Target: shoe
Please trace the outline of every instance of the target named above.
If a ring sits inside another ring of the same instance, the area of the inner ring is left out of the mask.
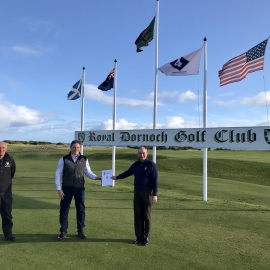
[[[141,238],[137,238],[132,242],[135,244],[137,244],[143,241],[143,239]]]
[[[145,246],[149,245],[149,239],[148,238],[144,238],[143,243],[144,247]]]
[[[79,231],[78,232],[78,236],[82,239],[86,239],[87,237],[83,230]]]
[[[5,238],[6,240],[11,241],[12,241],[12,242],[16,240],[16,237],[14,235],[10,234],[8,235],[6,235]]]
[[[66,233],[65,232],[61,232],[58,237],[58,241],[59,239],[60,241],[65,239],[63,238],[66,238]]]

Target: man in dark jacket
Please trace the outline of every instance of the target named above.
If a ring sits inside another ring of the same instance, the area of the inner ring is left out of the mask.
[[[13,222],[12,221],[12,180],[15,174],[16,168],[15,162],[13,158],[7,153],[7,144],[4,142],[0,142],[0,211],[2,219],[2,229],[6,240],[13,241],[16,239],[12,233]]]
[[[87,157],[83,156],[80,152],[81,142],[77,140],[71,141],[70,149],[70,153],[59,160],[57,169],[56,170],[55,182],[58,193],[61,200],[60,205],[60,235],[58,236],[58,240],[62,240],[66,237],[68,226],[68,215],[71,202],[73,197],[75,201],[77,222],[77,228],[78,236],[82,239],[86,238],[83,228],[85,227],[85,208],[84,201],[85,197],[84,178],[84,173],[89,178],[95,180],[101,180],[101,177],[97,177],[91,170]],[[61,185],[61,179],[62,181],[62,188]]]
[[[134,175],[134,198],[133,202],[134,214],[134,221],[135,233],[136,239],[132,242],[135,244],[142,242],[145,246],[149,244],[149,240],[151,223],[151,213],[152,203],[157,203],[158,179],[158,174],[157,170],[156,165],[153,161],[150,161],[147,157],[148,154],[146,146],[141,146],[138,150],[138,154],[139,160],[133,163],[130,168],[126,171],[122,173],[117,176],[112,176],[112,179],[116,180],[125,178]]]

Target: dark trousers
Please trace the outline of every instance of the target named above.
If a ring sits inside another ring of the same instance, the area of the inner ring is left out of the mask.
[[[139,239],[150,237],[151,217],[152,198],[152,194],[151,190],[134,190],[134,199],[133,203],[134,209],[134,222],[135,234],[136,238],[141,238]]]
[[[11,211],[12,213],[12,192],[11,188],[2,193],[1,191],[0,196],[0,211],[2,219],[2,229],[5,236],[8,236],[12,234],[12,226],[13,228],[12,216]]]
[[[72,198],[74,197],[76,209],[77,227],[78,232],[82,230],[85,226],[85,207],[84,203],[85,197],[85,188],[83,187],[79,188],[69,187],[62,187],[62,191],[63,191],[65,195],[63,200],[61,200],[60,205],[60,232],[64,232],[67,233],[68,225],[68,215]]]

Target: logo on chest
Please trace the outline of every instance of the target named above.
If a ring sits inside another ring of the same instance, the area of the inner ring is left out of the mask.
[[[10,163],[8,162],[6,162],[5,165],[5,167],[10,167]]]

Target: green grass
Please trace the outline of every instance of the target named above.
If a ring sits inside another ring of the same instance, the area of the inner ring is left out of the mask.
[[[86,223],[85,232],[89,238],[82,240],[77,238],[74,202],[70,210],[68,238],[61,242],[56,241],[59,231],[59,199],[53,182],[58,159],[69,151],[60,148],[48,150],[13,152],[17,165],[17,172],[13,184],[14,204],[13,210],[14,224],[14,233],[18,240],[12,244],[0,237],[1,269],[118,269],[261,269],[270,269],[270,187],[269,183],[270,165],[267,151],[208,151],[208,202],[202,201],[202,151],[157,151],[157,165],[159,172],[159,192],[158,203],[153,206],[153,224],[149,247],[132,245],[130,240],[134,239],[132,202],[133,177],[117,181],[115,187],[101,187],[99,181],[86,180]],[[111,169],[111,149],[89,149],[85,148],[84,153],[89,159],[91,167],[95,173],[99,174],[101,169]],[[116,149],[116,174],[128,168],[136,158],[136,150],[128,149]]]

